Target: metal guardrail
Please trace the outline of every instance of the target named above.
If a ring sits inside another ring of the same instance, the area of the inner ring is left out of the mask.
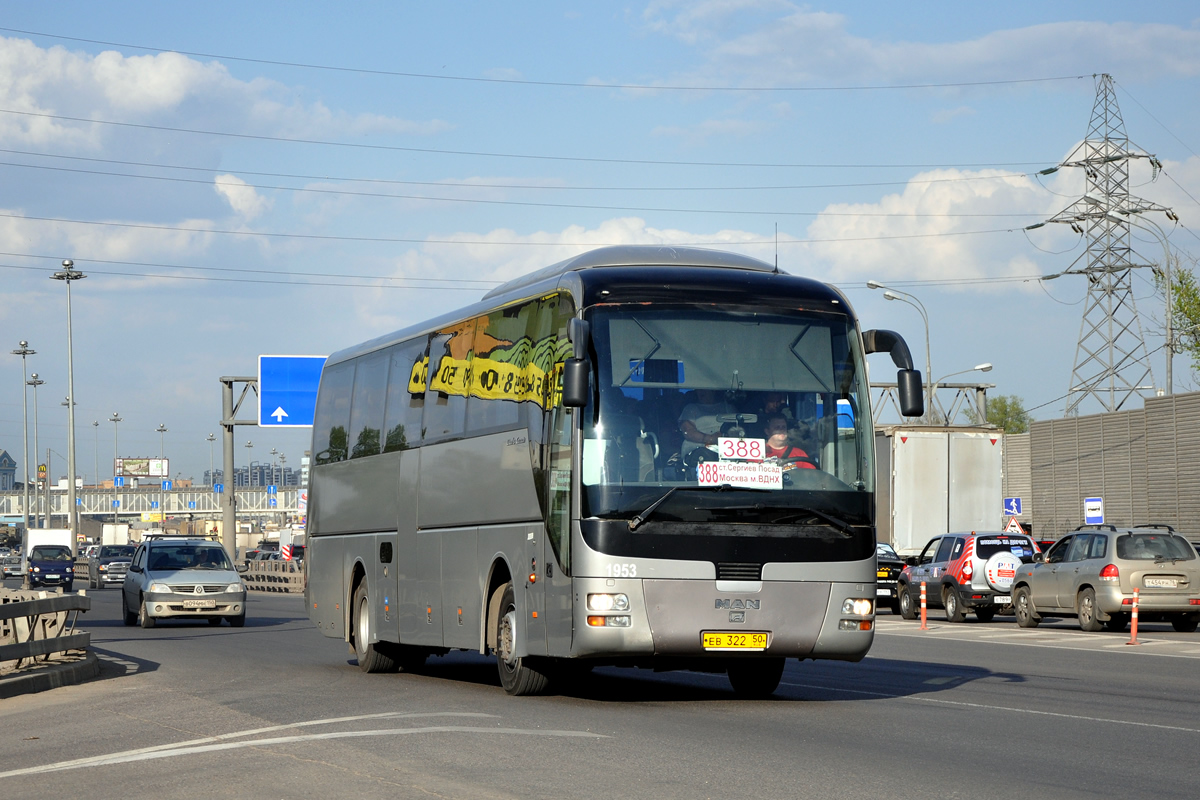
[[[302,561],[276,561],[264,560],[247,562],[247,570],[242,575],[250,590],[289,593],[304,593],[306,577]]]
[[[85,649],[90,646],[90,632],[73,632],[79,612],[91,610],[91,598],[81,594],[50,595],[44,591],[16,591],[0,590],[0,673],[19,669],[25,661],[49,660],[49,656],[60,652]]]

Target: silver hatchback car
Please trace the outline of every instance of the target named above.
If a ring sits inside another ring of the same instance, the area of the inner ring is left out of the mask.
[[[1108,525],[1082,526],[1055,543],[1044,555],[1018,569],[1012,587],[1012,603],[1020,627],[1036,627],[1043,616],[1077,616],[1081,630],[1124,630],[1130,619],[1135,588],[1139,590],[1139,618],[1168,619],[1176,631],[1194,632],[1200,623],[1200,560],[1194,547],[1168,526],[1149,525],[1123,529]]]

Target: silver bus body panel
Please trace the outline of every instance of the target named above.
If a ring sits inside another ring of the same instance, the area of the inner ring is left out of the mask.
[[[527,429],[520,429],[470,438],[426,445],[421,448],[421,465],[419,479],[418,527],[422,529],[540,520],[541,513],[534,484]]]
[[[346,634],[342,609],[345,602],[345,588],[344,554],[347,538],[339,536],[309,537],[305,561],[306,577],[305,597],[309,615],[323,634],[330,637],[344,638]]]
[[[309,530],[313,536],[338,533],[354,533],[388,531],[396,531],[398,513],[397,474],[402,452],[393,452],[366,459],[356,459],[325,465],[311,473],[312,486]]]

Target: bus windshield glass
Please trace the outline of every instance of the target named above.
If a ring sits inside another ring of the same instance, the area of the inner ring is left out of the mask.
[[[682,306],[599,306],[589,310],[597,384],[583,418],[581,469],[585,517],[632,519],[660,500],[652,515],[656,522],[741,522],[759,525],[822,525],[845,529],[873,524],[874,449],[865,372],[853,320],[844,313]]]

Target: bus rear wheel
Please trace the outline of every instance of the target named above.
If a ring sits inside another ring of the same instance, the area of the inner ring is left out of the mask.
[[[755,658],[730,662],[727,671],[728,678],[735,693],[746,698],[760,699],[768,697],[774,693],[781,680],[785,662],[785,658]]]
[[[504,587],[496,625],[495,650],[498,671],[502,686],[507,694],[515,696],[534,695],[544,693],[549,685],[548,671],[537,659],[528,656],[520,657],[515,655],[517,648],[517,617],[513,584],[509,582]]]
[[[369,597],[365,580],[356,589],[353,600],[354,648],[359,667],[363,672],[373,673],[394,671],[396,667],[395,661],[374,644],[370,643],[371,634]]]

